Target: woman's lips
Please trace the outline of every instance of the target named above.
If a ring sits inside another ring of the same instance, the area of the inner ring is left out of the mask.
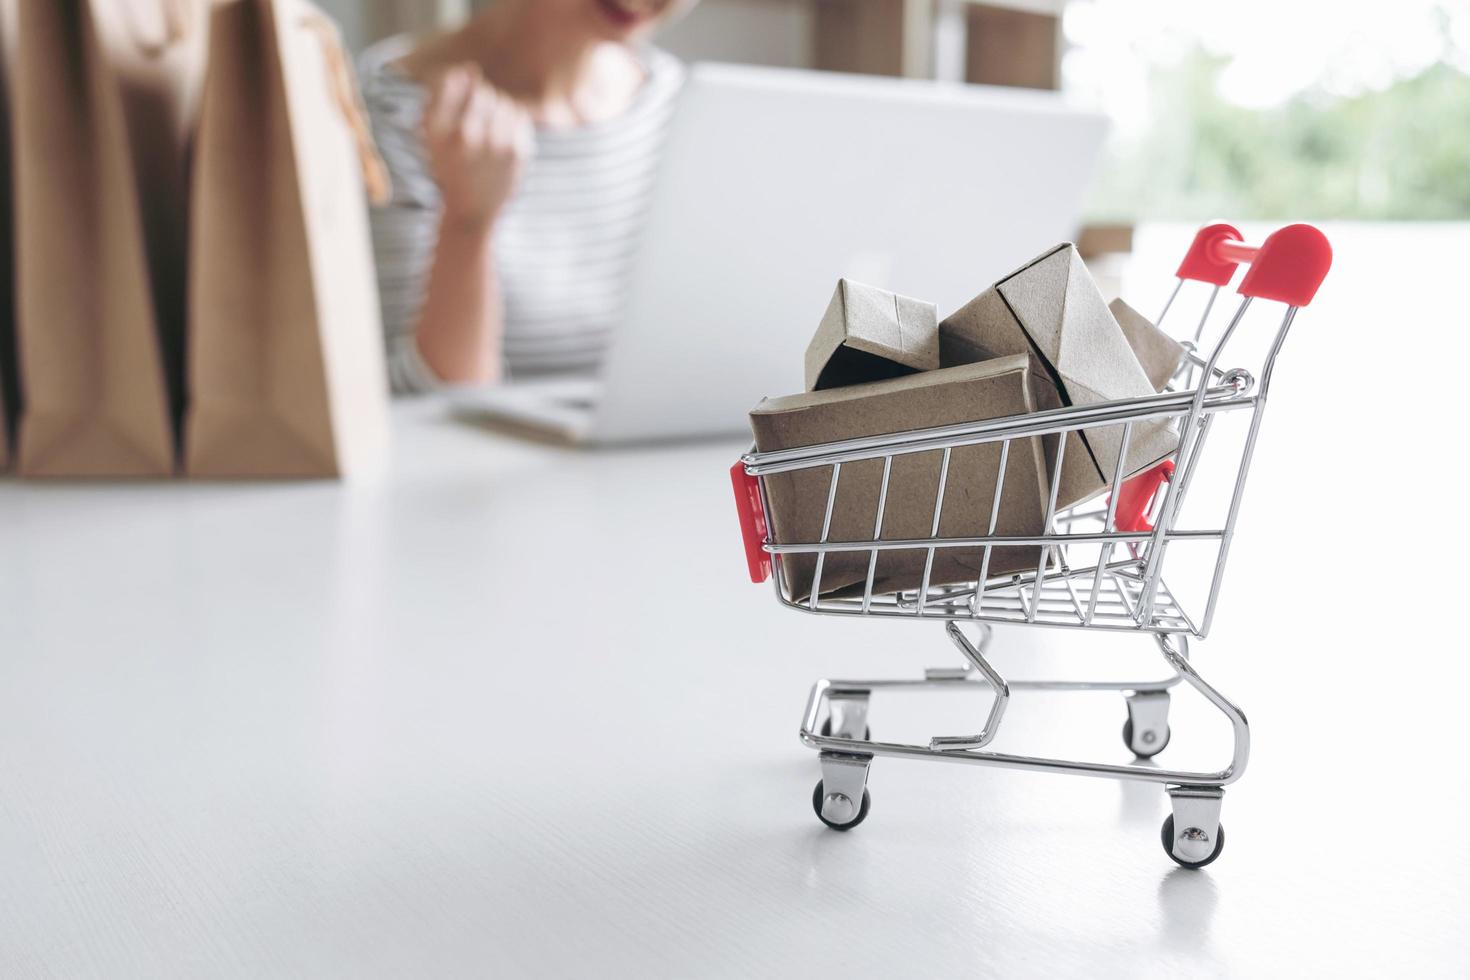
[[[620,27],[629,28],[651,19],[662,9],[664,3],[659,0],[597,0],[599,7],[607,17]]]

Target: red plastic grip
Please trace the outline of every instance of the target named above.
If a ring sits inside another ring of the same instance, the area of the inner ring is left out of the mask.
[[[1153,531],[1153,524],[1149,519],[1149,512],[1154,498],[1164,483],[1171,480],[1175,466],[1173,460],[1166,460],[1124,482],[1118,494],[1114,526],[1117,531],[1130,533],[1149,532]]]
[[[1262,298],[1300,307],[1308,305],[1331,267],[1332,249],[1325,235],[1315,227],[1305,224],[1292,224],[1277,230],[1267,237],[1250,261],[1250,266],[1237,291],[1242,295]]]
[[[1266,299],[1301,307],[1310,303],[1331,266],[1332,252],[1329,242],[1320,230],[1308,224],[1291,224],[1275,231],[1258,247],[1246,245],[1237,229],[1227,224],[1211,224],[1199,230],[1176,274],[1180,278],[1223,286],[1230,282],[1238,265],[1249,267],[1237,291],[1242,295]]]
[[[1233,278],[1238,260],[1233,261],[1217,253],[1218,246],[1230,242],[1243,242],[1240,232],[1231,225],[1221,223],[1204,226],[1197,233],[1176,274],[1178,278],[1224,286]]]
[[[767,533],[767,524],[762,505],[758,478],[747,473],[742,462],[738,461],[729,469],[735,496],[739,523],[751,582],[759,584],[767,581],[771,573],[770,555],[764,549]]]

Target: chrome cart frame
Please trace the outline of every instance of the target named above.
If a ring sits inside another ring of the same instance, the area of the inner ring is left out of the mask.
[[[1159,320],[1160,327],[1187,280],[1213,286],[1178,372],[1166,390],[1156,395],[743,456],[732,470],[753,580],[771,579],[780,603],[805,612],[829,615],[941,621],[964,666],[926,671],[922,678],[906,680],[818,680],[801,718],[800,741],[820,753],[821,775],[812,800],[819,819],[836,830],[855,828],[869,813],[868,771],[875,756],[896,757],[1163,783],[1173,808],[1162,829],[1162,845],[1171,858],[1185,867],[1200,868],[1218,857],[1225,839],[1220,817],[1224,788],[1242,777],[1250,754],[1249,728],[1243,712],[1204,679],[1191,663],[1189,641],[1209,634],[1278,353],[1300,307],[1308,305],[1330,266],[1331,250],[1323,234],[1306,224],[1283,227],[1254,249],[1229,225],[1210,225],[1198,232]],[[1227,766],[1203,772],[1008,754],[990,750],[1013,691],[1114,691],[1126,694],[1125,743],[1138,759],[1156,756],[1169,742],[1170,691],[1182,682],[1197,691],[1229,721],[1235,745]],[[1163,679],[1123,682],[1060,679],[1007,681],[986,657],[994,623],[1149,634],[1169,670]],[[992,694],[988,715],[977,734],[933,737],[926,745],[871,740],[866,720],[874,691],[898,689],[982,689]],[[1057,507],[1063,456],[1082,433],[1120,425],[1121,436],[1109,488],[1132,486],[1152,498],[1151,517],[1119,514],[1119,493],[1063,511]],[[1181,528],[1178,519],[1218,415],[1247,412],[1247,427],[1223,521],[1204,528]],[[1014,441],[1055,436],[1043,533],[1023,536],[996,534],[1001,494]],[[952,453],[982,443],[1001,447],[986,535],[939,537]],[[930,537],[902,540],[882,537],[892,461],[916,453],[938,454],[939,472]],[[777,542],[766,524],[768,478],[801,470],[827,471],[825,511],[818,540]],[[828,540],[843,466],[883,461],[875,525],[868,540]],[[1220,369],[1219,360],[1255,300],[1286,307],[1260,369],[1259,382],[1244,368]],[[1171,591],[1164,578],[1169,548],[1186,544],[1215,550],[1207,587],[1194,603]],[[1166,419],[1179,433],[1178,448],[1165,462],[1138,476],[1124,472],[1129,443],[1138,423]],[[924,571],[920,588],[886,593],[874,589],[874,576],[880,551],[924,552]],[[868,553],[867,578],[861,594],[822,595],[821,578],[826,558],[840,552]],[[1207,358],[1196,351],[1220,290],[1230,282],[1240,264],[1250,266],[1239,287],[1240,300]],[[975,582],[930,586],[935,554],[943,549],[964,549],[981,560]],[[988,576],[994,547],[1036,547],[1041,557],[1034,572]],[[815,570],[799,599],[785,565],[789,555],[815,555]],[[979,629],[974,641],[961,630],[962,621]]]

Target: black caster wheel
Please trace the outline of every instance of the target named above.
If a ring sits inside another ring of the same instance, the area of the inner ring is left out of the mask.
[[[831,719],[829,718],[822,723],[819,734],[824,737],[830,737],[832,734],[831,723]],[[871,741],[871,726],[865,726],[863,738],[864,741]]]
[[[1173,854],[1173,845],[1175,834],[1175,824],[1174,817],[1171,813],[1164,822],[1161,831],[1161,842],[1166,853],[1173,860],[1182,867],[1192,869],[1202,868],[1210,864],[1217,859],[1223,849],[1225,841],[1225,833],[1223,824],[1219,825],[1217,832],[1215,845],[1211,853],[1204,859],[1197,862],[1191,862],[1182,860]]]
[[[821,822],[831,829],[839,831],[847,831],[861,824],[868,815],[870,807],[870,794],[868,790],[864,789],[861,803],[856,816],[846,823],[839,823],[828,820],[822,813],[822,806],[824,795],[823,781],[819,780],[815,787],[812,800],[814,810]]]
[[[1151,758],[1164,750],[1169,743],[1171,736],[1171,728],[1165,726],[1163,739],[1143,752],[1139,752],[1133,745],[1133,726],[1132,719],[1127,719],[1124,724],[1122,731],[1122,736],[1125,747],[1134,753],[1137,758],[1144,759]]]

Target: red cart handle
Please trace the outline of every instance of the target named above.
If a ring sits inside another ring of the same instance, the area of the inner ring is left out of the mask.
[[[1165,460],[1124,482],[1118,494],[1114,526],[1116,531],[1129,533],[1152,532],[1154,525],[1148,518],[1153,500],[1164,483],[1171,481],[1175,466],[1173,460]]]
[[[1281,302],[1300,307],[1310,303],[1331,266],[1333,250],[1321,230],[1306,224],[1291,224],[1275,231],[1258,247],[1246,245],[1239,231],[1229,224],[1211,224],[1200,229],[1176,274],[1179,278],[1225,286],[1233,277],[1237,265],[1246,264],[1250,266],[1238,289],[1241,295]]]
[[[751,581],[758,584],[767,581],[771,573],[770,555],[764,549],[767,533],[767,524],[762,505],[758,478],[747,473],[742,462],[738,461],[729,469],[736,500],[737,512]]]

